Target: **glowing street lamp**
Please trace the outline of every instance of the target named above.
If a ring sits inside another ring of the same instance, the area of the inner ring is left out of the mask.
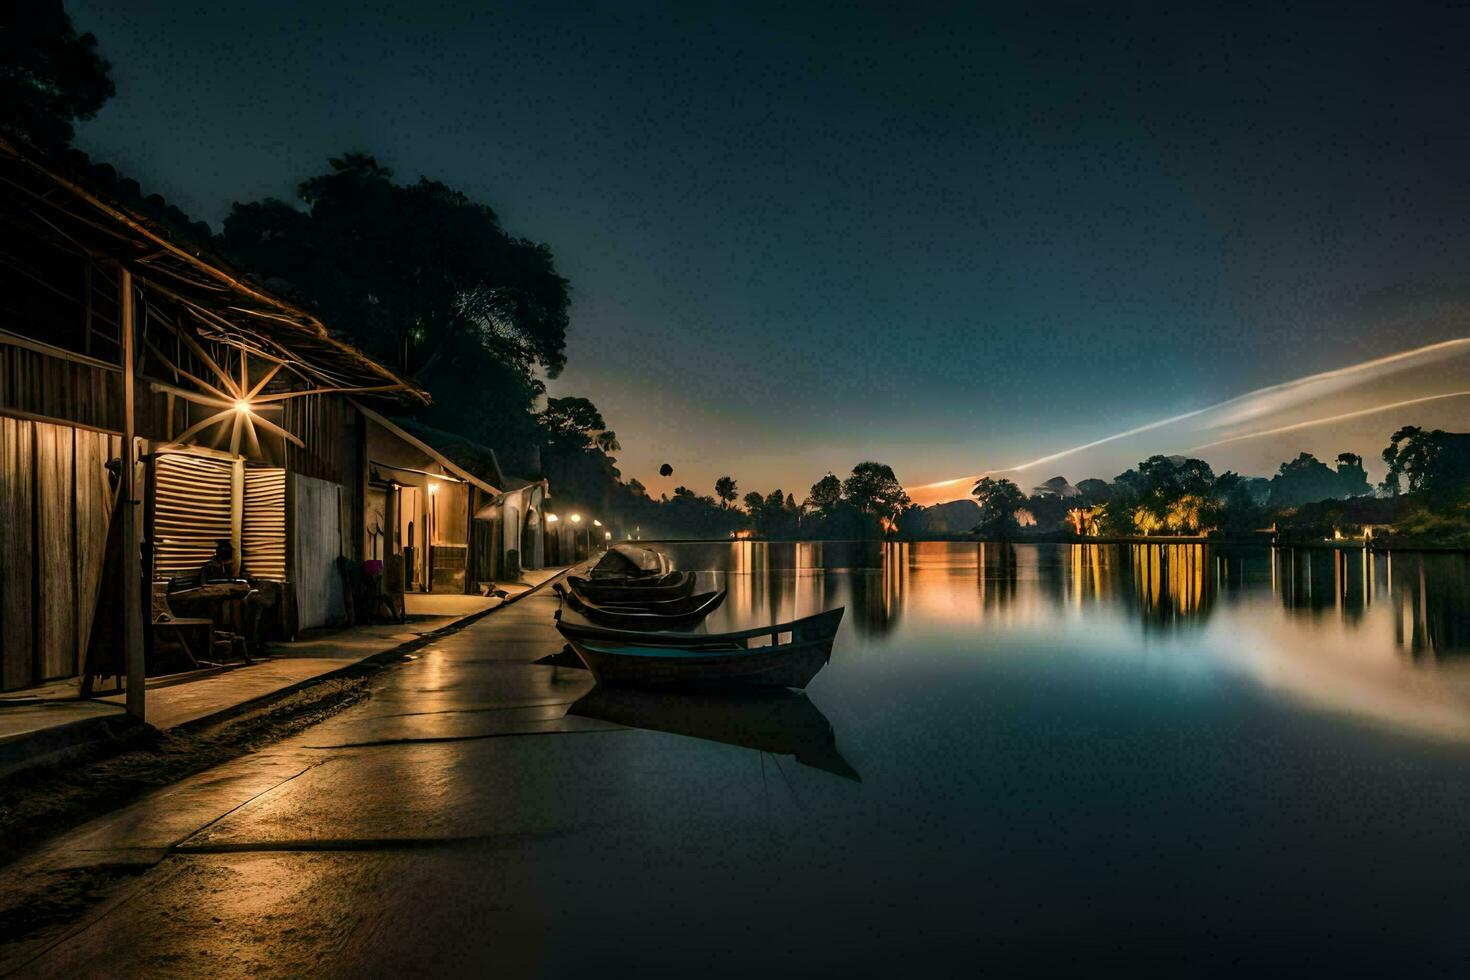
[[[546,523],[551,524],[557,523],[559,520],[559,516],[553,513],[549,513],[545,515]]]
[[[573,524],[581,524],[581,515],[577,513],[570,514],[570,519]]]

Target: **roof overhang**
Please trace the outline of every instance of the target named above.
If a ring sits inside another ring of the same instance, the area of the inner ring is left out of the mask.
[[[461,481],[474,486],[489,494],[503,497],[503,492],[461,467],[435,448],[394,423],[383,415],[353,399],[354,406],[368,419],[383,428],[388,432],[431,458]],[[407,470],[410,468],[384,464],[391,468]]]
[[[82,254],[117,262],[130,271],[135,281],[178,303],[193,317],[193,325],[204,339],[237,347],[279,362],[322,391],[378,394],[428,404],[428,394],[355,348],[331,336],[324,324],[311,314],[246,279],[221,260],[179,242],[176,236],[153,220],[105,197],[58,173],[4,140],[0,140],[0,192],[11,196],[28,215],[27,230],[64,240]]]

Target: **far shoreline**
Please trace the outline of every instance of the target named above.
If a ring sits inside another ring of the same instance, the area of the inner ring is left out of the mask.
[[[1057,535],[1038,535],[1008,539],[986,539],[970,536],[947,536],[875,538],[868,539],[852,538],[821,539],[817,538],[648,538],[616,542],[622,544],[647,545],[672,544],[732,544],[740,542],[775,544],[957,543],[1030,545],[1035,544],[1107,545],[1141,544],[1148,545],[1185,545],[1264,549],[1372,551],[1376,553],[1411,552],[1470,554],[1470,547],[1383,539],[1335,539],[1312,541],[1273,540],[1264,535],[1252,537],[1156,536],[1075,537]]]

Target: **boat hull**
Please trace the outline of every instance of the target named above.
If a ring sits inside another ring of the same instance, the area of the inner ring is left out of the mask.
[[[633,606],[603,606],[592,604],[569,592],[562,594],[567,606],[558,613],[559,621],[569,625],[584,621],[587,626],[642,631],[672,630],[677,631],[688,630],[705,620],[724,600],[725,591],[721,590],[671,602],[658,604],[669,608],[670,612],[656,612]]]
[[[830,660],[832,639],[797,643],[767,648],[681,651],[672,649],[621,647],[568,636],[571,646],[600,685],[696,689],[804,688]]]

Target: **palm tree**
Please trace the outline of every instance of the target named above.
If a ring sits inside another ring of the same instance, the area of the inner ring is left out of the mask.
[[[605,430],[595,435],[594,442],[598,449],[607,454],[620,451],[621,447],[614,432],[610,430]]]
[[[716,482],[714,487],[716,495],[721,501],[722,509],[727,508],[737,499],[737,483],[733,478],[727,475],[719,478]]]

